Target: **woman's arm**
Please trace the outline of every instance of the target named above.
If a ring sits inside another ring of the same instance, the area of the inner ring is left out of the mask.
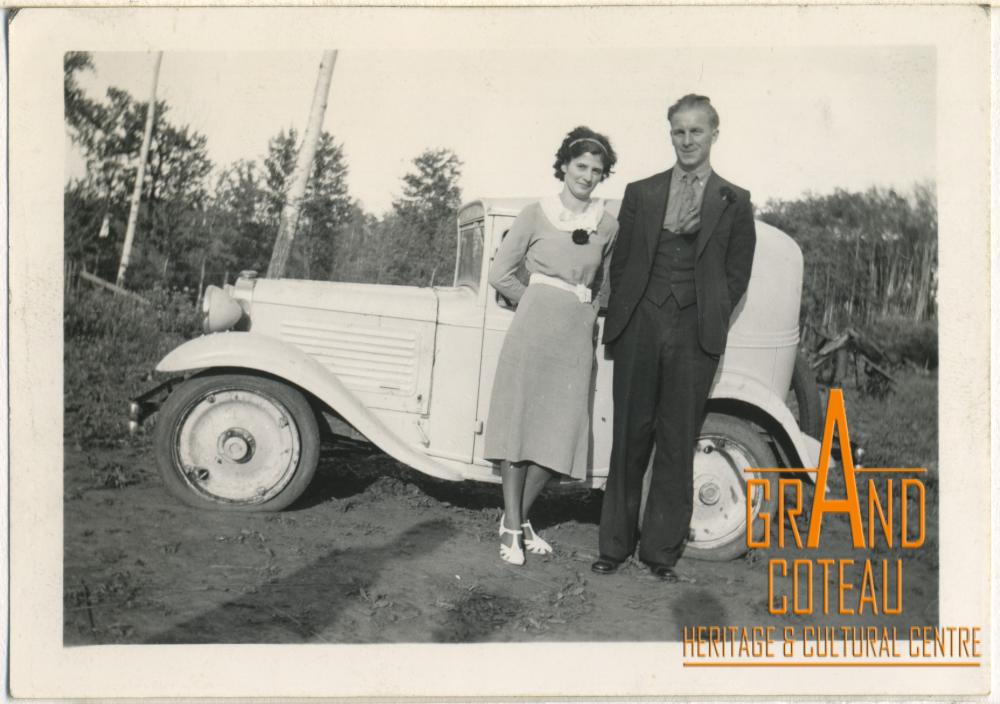
[[[528,206],[520,212],[498,248],[489,272],[488,282],[501,294],[515,304],[519,301],[527,287],[516,275],[531,243],[531,238],[534,232],[534,218],[532,214],[532,206]]]

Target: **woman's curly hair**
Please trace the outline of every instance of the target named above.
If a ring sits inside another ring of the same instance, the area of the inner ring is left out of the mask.
[[[568,164],[574,159],[585,153],[590,153],[601,157],[604,168],[602,180],[610,176],[617,160],[617,156],[608,138],[604,135],[596,132],[585,126],[578,126],[568,133],[562,142],[556,154],[556,160],[553,165],[555,178],[561,181],[566,177],[561,167]]]

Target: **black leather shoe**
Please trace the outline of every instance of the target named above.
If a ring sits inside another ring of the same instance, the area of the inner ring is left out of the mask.
[[[596,573],[601,574],[614,574],[618,569],[621,563],[617,561],[602,556],[591,565],[591,570]]]
[[[672,567],[664,565],[650,565],[650,571],[653,576],[664,582],[671,583],[675,583],[679,581],[679,577],[678,576]]]

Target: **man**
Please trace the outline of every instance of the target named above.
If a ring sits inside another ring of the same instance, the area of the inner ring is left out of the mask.
[[[676,155],[676,167],[627,186],[619,214],[620,229],[610,265],[610,295],[603,342],[611,347],[614,360],[614,425],[610,470],[602,507],[599,559],[591,566],[596,573],[611,574],[634,552],[639,535],[638,517],[643,477],[655,439],[651,481],[643,518],[639,557],[662,581],[677,581],[674,569],[688,534],[692,511],[694,446],[702,423],[710,387],[725,346],[732,311],[747,290],[756,238],[749,192],[722,179],[711,169],[710,152],[718,137],[719,117],[707,97],[689,94],[668,109],[671,139]]]

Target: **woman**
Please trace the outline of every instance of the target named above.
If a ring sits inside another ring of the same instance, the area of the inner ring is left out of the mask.
[[[583,480],[589,463],[590,429],[589,397],[594,360],[595,326],[599,303],[595,298],[618,226],[601,201],[590,198],[594,188],[610,174],[617,158],[607,137],[582,126],[571,131],[561,143],[554,165],[555,177],[564,183],[561,192],[523,208],[498,249],[489,275],[491,285],[518,307],[498,360],[485,437],[485,457],[500,461],[505,511],[499,528],[501,559],[513,564],[524,564],[524,550],[537,554],[549,553],[553,548],[534,531],[528,518],[529,509],[549,479],[557,473]],[[525,285],[517,276],[519,268],[530,273],[530,285]]]

